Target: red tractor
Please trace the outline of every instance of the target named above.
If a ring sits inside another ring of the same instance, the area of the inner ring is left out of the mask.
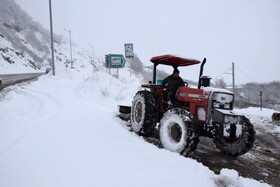
[[[234,102],[234,97],[233,93],[226,90],[208,87],[210,86],[210,78],[202,76],[204,65],[207,59],[204,59],[201,65],[198,86],[198,88],[192,88],[187,85],[179,87],[176,93],[175,101],[170,109],[165,98],[165,91],[162,86],[156,84],[156,67],[160,64],[171,66],[174,68],[193,65],[201,62],[193,59],[188,59],[171,55],[154,56],[150,61],[154,64],[153,73],[153,82],[141,86],[145,89],[138,91],[134,97],[130,113],[130,119],[133,131],[148,136],[158,125],[159,137],[162,146],[166,149],[187,156],[195,150],[199,141],[199,136],[205,136],[213,139],[214,143],[220,151],[226,154],[234,156],[242,155],[250,150],[253,146],[255,139],[255,133],[254,128],[250,121],[245,116],[236,114],[233,110]]]

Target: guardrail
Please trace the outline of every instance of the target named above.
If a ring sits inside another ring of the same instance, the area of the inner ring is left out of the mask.
[[[0,74],[0,90],[5,87],[19,83],[27,81],[38,78],[38,77],[46,74],[50,71],[49,67],[45,72],[30,73],[26,73],[10,74]]]

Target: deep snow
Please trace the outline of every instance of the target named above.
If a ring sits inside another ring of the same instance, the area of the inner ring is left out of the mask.
[[[268,185],[251,179],[240,177],[235,170],[223,169],[218,176],[206,167],[191,158],[186,158],[163,149],[159,149],[148,143],[134,133],[127,130],[125,123],[116,117],[117,105],[122,104],[130,105],[134,95],[140,87],[141,76],[136,76],[125,68],[120,70],[120,76],[119,80],[112,76],[101,66],[94,70],[86,69],[68,69],[63,66],[57,66],[57,76],[46,75],[31,83],[25,83],[9,87],[3,90],[0,104],[0,186],[7,187],[19,186],[24,187],[34,187],[91,186],[123,186],[132,187],[155,186],[168,187],[173,186],[180,187],[193,186],[191,187],[232,186],[244,187],[249,186],[259,187]],[[240,111],[252,115],[261,113],[252,109]]]

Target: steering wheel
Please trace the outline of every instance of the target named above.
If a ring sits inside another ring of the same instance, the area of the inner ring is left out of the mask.
[[[184,81],[185,88],[186,87],[188,87],[188,82]]]

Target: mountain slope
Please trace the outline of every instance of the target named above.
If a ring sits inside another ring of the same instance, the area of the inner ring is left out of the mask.
[[[34,22],[32,18],[17,5],[14,0],[1,0],[0,3],[0,59],[1,70],[7,64],[15,65],[16,64],[20,64],[24,66],[28,69],[38,69],[49,64],[48,59],[50,53],[49,32],[38,23]],[[61,44],[61,38],[55,35],[56,44]]]

